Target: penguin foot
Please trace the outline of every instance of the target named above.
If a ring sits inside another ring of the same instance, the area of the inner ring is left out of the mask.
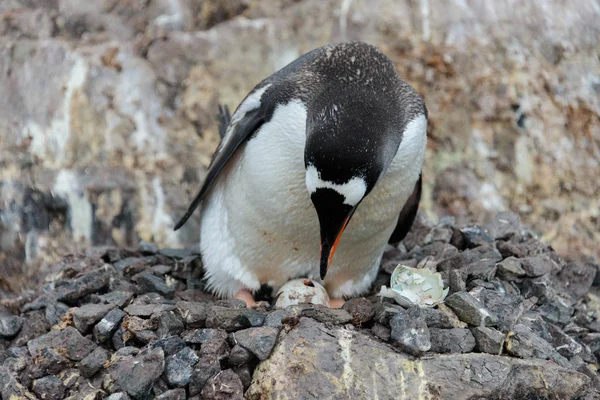
[[[342,299],[331,299],[330,302],[330,308],[341,308],[345,303],[345,299],[341,298]]]
[[[248,308],[256,306],[256,302],[250,290],[246,289],[243,289],[239,291],[234,295],[235,300],[236,298],[245,302]]]

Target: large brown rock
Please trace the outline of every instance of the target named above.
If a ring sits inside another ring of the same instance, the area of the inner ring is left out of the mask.
[[[419,359],[411,358],[361,332],[348,330],[340,327],[332,328],[308,318],[301,318],[300,323],[287,333],[282,333],[278,343],[269,359],[259,364],[254,374],[252,383],[246,394],[248,399],[347,398],[412,399],[423,398],[457,399],[490,398],[571,398],[583,392],[590,384],[590,378],[583,374],[562,368],[550,362],[523,360],[506,357],[475,353],[425,356]]]

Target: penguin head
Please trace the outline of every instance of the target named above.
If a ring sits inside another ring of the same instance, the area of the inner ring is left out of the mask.
[[[324,279],[344,231],[361,202],[375,186],[391,162],[399,146],[401,135],[394,130],[395,118],[386,113],[386,108],[376,102],[367,104],[354,98],[340,104],[330,103],[308,113],[307,124],[307,134],[305,148],[306,185],[319,220],[321,245],[320,264],[320,276]]]

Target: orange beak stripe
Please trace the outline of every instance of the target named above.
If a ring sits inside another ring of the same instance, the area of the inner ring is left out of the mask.
[[[350,218],[349,216],[345,221],[343,226],[340,231],[332,247],[328,258],[327,265],[327,272],[328,270],[337,247],[344,231],[349,222]]]

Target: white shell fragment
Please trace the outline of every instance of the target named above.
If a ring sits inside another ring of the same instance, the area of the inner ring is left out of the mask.
[[[307,279],[294,279],[282,286],[277,293],[277,300],[274,307],[280,308],[284,308],[291,305],[295,305],[305,303],[318,304],[330,307],[330,300],[327,292],[323,286],[313,280]]]
[[[422,307],[432,307],[442,302],[448,294],[449,288],[444,289],[442,279],[439,273],[433,273],[427,269],[417,269],[399,264],[395,269],[391,277],[390,284],[391,287],[382,286],[379,295],[383,297],[393,298],[399,304],[404,307],[415,305]]]

